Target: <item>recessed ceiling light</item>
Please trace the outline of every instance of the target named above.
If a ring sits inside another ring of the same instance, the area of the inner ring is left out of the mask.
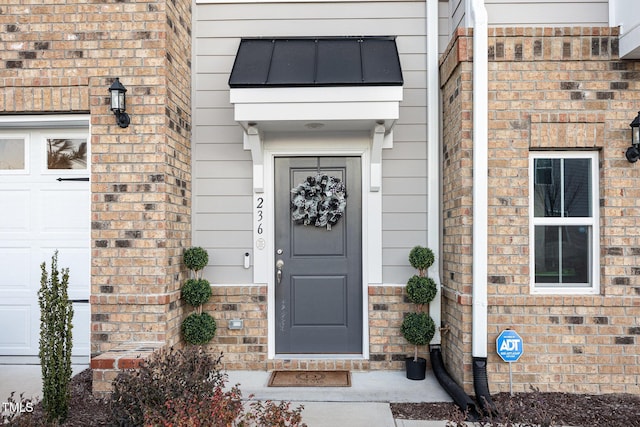
[[[309,122],[311,123],[306,123],[304,126],[309,129],[319,129],[323,127],[324,127],[324,123],[316,122]]]

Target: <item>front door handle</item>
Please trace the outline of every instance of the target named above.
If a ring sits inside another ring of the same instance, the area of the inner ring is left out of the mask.
[[[279,258],[276,262],[276,270],[277,268],[276,276],[278,286],[281,282],[282,278],[282,269],[284,266],[284,261],[280,259]]]

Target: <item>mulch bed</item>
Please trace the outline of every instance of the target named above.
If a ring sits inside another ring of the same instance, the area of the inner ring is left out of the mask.
[[[627,394],[591,395],[532,391],[528,393],[516,393],[512,398],[509,393],[497,393],[492,398],[499,412],[493,421],[527,423],[531,425],[572,426],[595,427],[640,427],[640,396]],[[460,411],[455,403],[395,403],[390,406],[395,418],[410,419],[424,419],[461,420]],[[491,422],[491,418],[484,418],[484,422]]]
[[[522,426],[535,425],[599,427],[640,427],[640,396],[627,394],[589,395],[562,393],[546,393],[533,391],[529,393],[517,393],[512,397],[507,393],[495,394],[492,398],[498,409],[501,421],[511,425],[516,422]],[[71,427],[110,426],[110,412],[108,403],[93,396],[91,392],[92,380],[92,371],[88,369],[71,378],[72,392],[68,419],[62,426]],[[455,403],[391,403],[392,412],[395,418],[406,419],[445,420],[461,421],[465,418]],[[36,405],[34,412],[14,425],[25,426],[44,426],[41,405]],[[485,419],[486,425],[491,426],[496,419]]]

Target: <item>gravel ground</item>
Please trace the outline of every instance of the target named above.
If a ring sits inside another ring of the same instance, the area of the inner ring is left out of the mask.
[[[582,395],[563,393],[544,393],[535,391],[528,393],[517,393],[512,397],[507,393],[495,394],[492,398],[498,410],[498,415],[493,418],[485,418],[482,425],[489,426],[497,425],[498,420],[505,427],[517,425],[523,427],[535,425],[548,426],[617,427],[640,427],[640,396],[625,394],[593,395]],[[71,427],[108,426],[110,418],[108,403],[95,398],[91,395],[92,371],[88,369],[71,378],[72,393],[68,420],[62,426]],[[441,420],[451,420],[452,427],[466,418],[454,403],[393,403],[391,408],[395,418],[408,419]],[[18,427],[29,426],[45,426],[42,420],[43,416],[40,406],[36,405],[34,412],[24,417],[20,417],[11,424]]]

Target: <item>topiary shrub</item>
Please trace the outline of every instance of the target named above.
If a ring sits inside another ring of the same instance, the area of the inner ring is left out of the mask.
[[[217,327],[215,319],[205,312],[203,313],[193,313],[186,317],[183,322],[181,328],[182,334],[186,342],[196,345],[200,345],[208,343],[215,335]]]
[[[434,299],[437,292],[437,287],[435,282],[432,278],[414,275],[409,280],[406,287],[407,296],[411,302],[419,305],[428,304]]]
[[[420,276],[424,277],[428,268],[434,263],[435,257],[433,252],[430,248],[426,248],[421,246],[416,246],[410,251],[409,258],[410,265],[414,268],[418,270]]]
[[[205,279],[188,279],[182,287],[181,296],[185,302],[194,307],[198,307],[206,303],[212,295],[210,283]]]
[[[208,254],[206,250],[201,247],[192,247],[185,250],[183,258],[184,258],[184,263],[186,267],[195,272],[197,278],[197,273],[204,269],[208,263]]]
[[[184,251],[184,263],[191,271],[195,278],[188,278],[183,285],[181,292],[181,298],[188,304],[195,308],[195,312],[186,317],[183,321],[181,329],[183,337],[187,343],[198,345],[206,344],[214,337],[217,327],[215,319],[208,314],[202,312],[202,307],[209,300],[212,295],[211,287],[209,281],[201,277],[202,271],[208,262],[208,253],[202,247],[192,247]]]
[[[434,253],[431,249],[420,246],[416,246],[409,252],[409,264],[418,270],[418,274],[411,277],[407,283],[406,289],[407,297],[412,303],[416,304],[417,311],[406,314],[401,325],[401,332],[404,337],[409,343],[414,345],[414,353],[413,360],[418,362],[418,346],[427,345],[432,339],[435,334],[435,323],[428,313],[423,312],[424,305],[429,304],[435,297],[437,293],[437,286],[434,280],[426,276],[428,268],[434,263],[435,259]]]
[[[435,334],[435,324],[432,318],[427,313],[421,312],[411,312],[406,315],[401,326],[401,332],[407,341],[417,347],[428,344]],[[414,359],[418,358],[414,355]]]
[[[39,357],[41,364],[43,387],[42,405],[48,421],[52,422],[61,423],[67,418],[70,398],[70,384],[72,373],[71,363],[72,345],[72,319],[74,313],[72,303],[68,297],[69,268],[58,270],[58,251],[55,251],[51,261],[51,274],[49,275],[46,268],[46,263],[41,263],[41,286],[38,293],[40,312],[40,326]]]

